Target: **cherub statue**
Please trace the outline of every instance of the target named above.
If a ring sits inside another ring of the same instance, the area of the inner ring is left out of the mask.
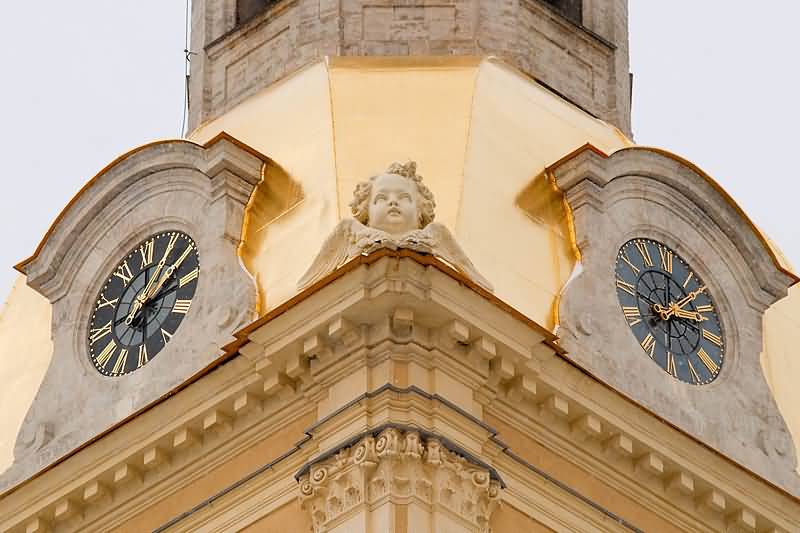
[[[404,248],[433,255],[444,260],[486,290],[493,291],[491,284],[478,272],[456,241],[453,235],[443,224],[433,223],[435,203],[433,195],[416,172],[416,162],[409,162],[405,164],[394,163],[385,172],[357,185],[350,205],[353,218],[342,220],[327,239],[309,269],[298,282],[298,287],[301,291],[357,255],[370,253],[381,248],[397,249]]]

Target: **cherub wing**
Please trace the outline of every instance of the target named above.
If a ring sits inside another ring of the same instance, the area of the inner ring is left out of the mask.
[[[433,243],[434,255],[438,256],[446,261],[473,281],[489,292],[493,292],[493,285],[481,275],[466,255],[450,231],[444,225],[437,223],[431,223],[421,231],[429,235]]]
[[[298,290],[303,290],[342,265],[359,252],[353,250],[354,237],[364,225],[353,219],[341,220],[324,242],[320,250],[314,259],[311,265],[297,283]]]

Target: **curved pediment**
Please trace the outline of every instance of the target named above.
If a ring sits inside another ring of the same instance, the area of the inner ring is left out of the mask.
[[[145,179],[157,173],[181,170],[196,171],[205,175],[207,180],[184,180],[187,187],[209,187],[205,182],[226,172],[239,177],[243,181],[239,187],[246,203],[250,191],[261,180],[261,166],[268,158],[223,132],[202,145],[188,140],[168,140],[152,142],[136,148],[120,156],[89,180],[58,215],[31,256],[15,265],[15,269],[28,276],[28,284],[50,299],[64,289],[64,279],[58,273],[62,267],[66,256],[75,248],[82,233],[106,206],[110,205],[114,199],[135,188]]]
[[[574,361],[625,395],[728,457],[795,494],[800,493],[794,444],[764,376],[761,365],[764,311],[786,294],[799,278],[781,265],[767,241],[740,208],[713,179],[686,160],[662,150],[638,147],[622,149],[609,156],[588,144],[548,167],[548,174],[563,193],[571,214],[573,235],[581,256],[581,268],[563,290],[560,306],[562,344]],[[655,274],[669,281],[675,289],[659,289]],[[681,265],[673,272],[673,250]],[[695,305],[690,303],[701,294],[709,294]]]
[[[767,239],[737,203],[714,179],[693,163],[666,150],[650,147],[637,146],[620,149],[609,156],[591,145],[585,145],[547,168],[557,176],[557,185],[566,193],[585,179],[601,189],[622,178],[633,176],[645,177],[664,184],[681,193],[689,202],[674,206],[676,210],[685,210],[687,218],[692,217],[692,209],[699,209],[725,234],[752,271],[760,289],[766,291],[764,299],[768,305],[785,296],[789,286],[800,282],[800,278],[783,265]],[[625,196],[624,185],[620,185],[620,191],[614,194],[618,197]],[[636,195],[634,184],[628,192]],[[766,256],[772,261],[762,261]]]
[[[269,159],[223,132],[203,145],[181,140],[152,143],[126,153],[89,181],[57,218],[32,257],[16,266],[28,276],[27,283],[51,303],[53,355],[16,439],[13,464],[0,478],[0,489],[16,484],[171,391],[215,359],[234,331],[256,318],[257,286],[238,256],[246,207]],[[118,281],[119,293],[110,293],[117,266],[129,263],[129,277]],[[170,256],[171,246],[152,253],[172,235],[184,239]],[[139,245],[150,242],[152,259],[138,256]],[[183,257],[192,256],[187,272],[179,270]],[[127,294],[134,295],[142,310],[138,314]],[[135,279],[153,280],[144,286],[135,286]],[[157,324],[151,320],[161,313]]]

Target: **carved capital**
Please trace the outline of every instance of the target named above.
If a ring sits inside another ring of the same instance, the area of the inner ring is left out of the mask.
[[[371,434],[330,453],[303,471],[298,479],[301,505],[310,515],[315,533],[327,531],[343,519],[387,503],[419,501],[434,512],[443,508],[463,522],[466,531],[489,531],[489,520],[499,500],[501,484],[491,470],[477,461],[446,447],[441,440],[432,435],[426,437],[419,432],[389,427],[375,436]]]

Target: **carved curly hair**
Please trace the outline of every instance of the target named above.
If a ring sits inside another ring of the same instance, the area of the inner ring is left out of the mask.
[[[412,181],[416,185],[418,193],[417,206],[420,230],[435,220],[435,203],[433,194],[422,181],[423,177],[416,174],[416,162],[410,161],[404,164],[392,163],[384,173],[401,176]],[[354,197],[349,205],[354,218],[363,224],[368,225],[368,214],[371,191],[374,181],[380,176],[372,176],[366,181],[358,183],[354,191]]]

